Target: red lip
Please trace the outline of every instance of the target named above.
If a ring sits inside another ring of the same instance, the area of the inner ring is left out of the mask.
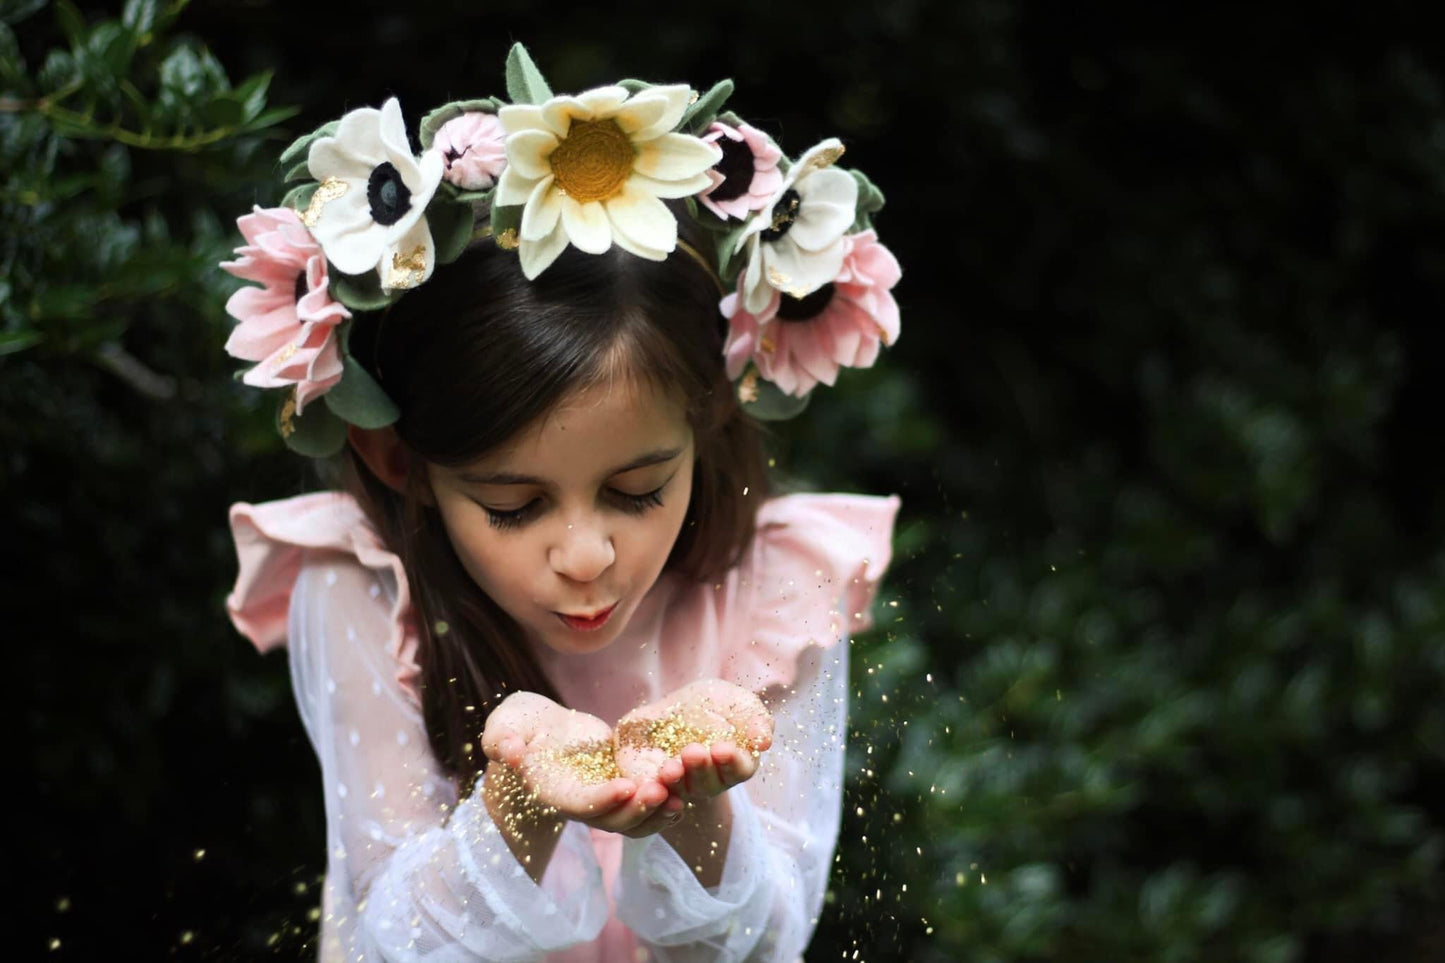
[[[609,619],[616,607],[615,603],[604,609],[585,617],[568,615],[561,613],[555,613],[564,624],[577,631],[593,631],[602,627]]]

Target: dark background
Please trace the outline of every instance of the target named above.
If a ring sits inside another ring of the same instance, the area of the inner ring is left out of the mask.
[[[233,218],[282,194],[275,158],[290,136],[396,94],[411,126],[446,99],[504,94],[502,63],[513,40],[526,42],[555,91],[575,91],[627,76],[704,87],[725,76],[739,83],[731,107],[796,155],[830,134],[888,195],[878,232],[904,265],[902,338],[872,371],[848,373],[773,439],[781,474],[816,487],[903,495],[895,564],[878,602],[879,628],[855,645],[853,731],[841,858],[810,959],[1427,961],[1444,957],[1445,755],[1445,503],[1436,455],[1445,354],[1445,32],[1420,4],[1382,2],[1344,7],[950,2],[657,4],[129,4],[120,24],[138,39],[124,58],[96,25],[121,11],[7,1],[0,50],[0,258],[0,592],[21,706],[16,745],[23,820],[14,827],[22,957],[240,959],[313,955],[325,826],[314,758],[292,704],[283,655],[258,657],[224,620],[222,601],[236,570],[225,507],[303,492],[317,483],[271,430],[271,399],[231,382],[223,301],[235,284],[213,266],[239,242]],[[274,70],[268,102],[300,111],[267,127],[216,104],[231,83]],[[104,126],[111,116],[154,137],[132,144]]]

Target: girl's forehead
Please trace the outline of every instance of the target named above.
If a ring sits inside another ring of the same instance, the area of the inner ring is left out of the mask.
[[[473,464],[490,468],[523,464],[540,471],[547,467],[558,469],[598,470],[603,466],[620,466],[646,453],[684,447],[693,439],[682,400],[645,382],[630,378],[608,378],[566,396],[541,417]]]

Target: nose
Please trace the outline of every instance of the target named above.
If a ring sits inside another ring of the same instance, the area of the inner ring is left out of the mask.
[[[605,572],[615,561],[616,555],[611,536],[599,521],[574,521],[567,522],[561,537],[549,550],[548,561],[555,572],[569,579],[581,582],[591,582]]]

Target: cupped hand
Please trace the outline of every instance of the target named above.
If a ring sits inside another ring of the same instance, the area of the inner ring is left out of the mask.
[[[482,749],[491,763],[509,766],[520,779],[520,797],[506,801],[514,811],[530,810],[535,815],[551,810],[560,816],[597,828],[627,835],[648,835],[665,823],[663,809],[669,798],[668,789],[654,776],[626,776],[619,771],[613,759],[613,732],[601,718],[564,707],[537,693],[513,692],[489,714],[482,738]]]
[[[753,692],[719,679],[697,680],[658,701],[635,709],[620,720],[616,730],[616,764],[621,775],[639,780],[656,779],[669,791],[669,802],[711,799],[754,776],[762,753],[772,745],[773,717]]]

